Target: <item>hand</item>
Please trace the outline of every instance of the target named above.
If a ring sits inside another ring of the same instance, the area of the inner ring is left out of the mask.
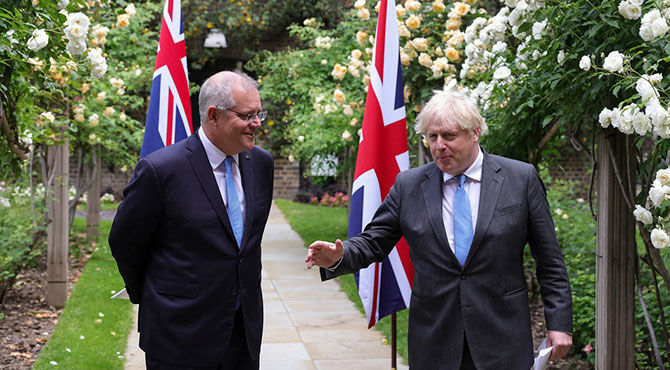
[[[335,244],[321,241],[315,241],[310,246],[305,261],[308,265],[307,268],[310,269],[315,265],[322,267],[329,267],[337,263],[343,256],[343,243],[338,239]]]
[[[552,331],[547,331],[547,347],[553,347],[549,361],[557,360],[563,357],[567,354],[569,350],[572,345],[572,336],[567,333],[559,331]]]

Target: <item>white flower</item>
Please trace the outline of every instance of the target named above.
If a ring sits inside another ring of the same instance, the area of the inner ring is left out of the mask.
[[[88,121],[90,126],[93,127],[97,126],[99,122],[99,116],[96,114],[94,114],[90,116]]]
[[[126,6],[124,10],[127,15],[132,17],[133,16],[136,14],[136,9],[134,4],[132,3]]]
[[[658,96],[658,94],[654,86],[651,85],[649,76],[645,74],[638,79],[636,83],[636,90],[640,96],[643,102],[648,102],[649,100]]]
[[[612,117],[613,111],[606,108],[605,108],[600,112],[599,117],[599,122],[603,128],[606,128],[610,126],[612,119]]]
[[[611,51],[605,59],[603,64],[603,68],[611,72],[623,72],[624,55],[617,51]]]
[[[47,33],[42,29],[37,29],[32,32],[32,36],[27,42],[27,47],[33,51],[37,51],[45,47],[48,43],[49,39]]]
[[[122,79],[113,77],[109,79],[109,81],[112,85],[112,86],[116,88],[120,88],[123,87],[124,83],[124,82]]]
[[[127,117],[125,113],[126,112],[121,112],[119,116],[119,120],[124,121],[126,121]]]
[[[641,24],[639,32],[640,37],[644,40],[647,41],[651,40],[655,38],[664,36],[668,30],[668,26],[666,21],[664,17],[658,9],[653,9],[642,17]]]
[[[566,58],[565,52],[562,50],[561,49],[558,53],[557,57],[557,61],[559,65],[563,65],[564,60],[565,62],[565,56]]]
[[[305,137],[303,135],[299,135],[297,139],[298,139],[299,142],[304,142]]]
[[[0,206],[6,207],[7,208],[11,207],[11,205],[10,200],[1,196],[0,197]]]
[[[343,104],[346,100],[346,98],[343,92],[339,89],[335,89],[333,93],[333,97],[334,101],[340,104]]]
[[[666,185],[662,185],[659,181],[654,181],[650,189],[649,194],[649,199],[651,200],[655,207],[659,207],[666,199],[666,195],[670,192],[670,187]]]
[[[619,4],[618,9],[619,13],[626,19],[634,20],[638,19],[641,15],[641,7],[640,5],[630,1],[624,0]]]
[[[670,186],[670,168],[665,168],[667,169],[661,169],[657,171],[655,180],[659,182],[662,185],[666,186]]]
[[[432,65],[432,60],[430,55],[426,53],[421,53],[418,58],[419,64],[427,68],[430,68]]]
[[[103,112],[103,116],[108,117],[109,117],[115,113],[115,109],[113,107],[109,106],[105,108]]]
[[[344,130],[343,134],[342,132],[342,139],[346,141],[351,141],[353,138],[352,134],[347,130]]]
[[[18,43],[18,40],[12,36],[14,35],[16,31],[13,29],[10,30],[5,33],[5,34],[10,44],[14,44]]]
[[[635,209],[633,212],[634,216],[637,221],[641,222],[645,225],[647,225],[653,222],[653,217],[650,211],[639,205],[636,205]]]
[[[652,244],[655,248],[660,249],[667,247],[670,241],[670,240],[666,232],[661,229],[656,228],[652,230],[651,234],[651,238]]]
[[[330,49],[331,45],[331,38],[327,36],[323,37],[320,36],[316,38],[315,42],[315,46],[321,48],[328,49],[326,50]]]
[[[589,56],[585,55],[581,57],[579,64],[579,66],[582,70],[586,71],[590,70],[591,66],[591,60]]]
[[[545,29],[547,24],[547,20],[545,20],[541,22],[535,22],[532,27],[532,31],[533,37],[536,40],[540,40],[542,37],[542,33]]]
[[[354,3],[354,7],[358,9],[364,7],[366,3],[366,0],[358,0]]]
[[[491,50],[494,54],[499,54],[503,52],[507,49],[507,45],[506,43],[502,41],[497,41],[493,46]]]
[[[497,68],[494,73],[493,76],[494,79],[499,80],[506,79],[511,76],[511,71],[508,67],[504,66],[500,66],[502,67]]]
[[[639,135],[644,135],[648,132],[651,131],[652,127],[650,118],[640,111],[636,110],[635,114],[633,116],[632,121],[632,125],[635,131]]]
[[[106,73],[107,69],[107,65],[106,63],[102,63],[100,64],[94,65],[94,66],[91,71],[91,78],[98,79],[100,78]]]
[[[81,54],[86,50],[86,46],[85,39],[81,38],[83,39],[72,39],[68,42],[66,46],[66,50],[71,54],[73,55],[77,55]]]
[[[59,0],[57,4],[58,9],[61,10],[65,8],[69,5],[69,0]]]

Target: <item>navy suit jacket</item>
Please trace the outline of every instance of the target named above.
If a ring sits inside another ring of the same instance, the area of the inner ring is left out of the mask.
[[[243,312],[247,341],[252,359],[258,359],[263,325],[263,305],[261,291],[261,240],[270,209],[273,191],[273,158],[267,151],[257,147],[239,154],[239,163],[246,204],[242,245],[238,248],[227,213],[204,148],[196,133],[184,140],[150,154],[138,162],[134,175],[124,191],[124,200],[119,207],[109,237],[109,243],[131,301],[139,304],[140,347],[156,359],[169,363],[196,366],[216,365],[221,361],[230,340],[238,296]]]
[[[537,265],[537,275],[543,299],[547,329],[572,332],[572,302],[569,281],[561,250],[557,241],[544,187],[534,167],[529,164],[489,154],[484,151],[479,209],[473,240],[464,266],[460,265],[449,245],[442,218],[442,172],[434,162],[399,174],[393,187],[364,232],[344,242],[344,258],[334,273],[321,268],[322,279],[353,272],[374,262],[381,262],[390,252],[402,235],[407,240],[414,269],[413,284],[409,313],[408,346],[410,368],[419,369],[459,369],[463,350],[463,341],[466,336],[472,357],[477,369],[529,369],[534,361],[527,289],[523,265],[524,247],[528,243]]]

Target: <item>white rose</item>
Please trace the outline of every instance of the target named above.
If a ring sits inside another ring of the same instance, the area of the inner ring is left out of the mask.
[[[670,186],[670,168],[665,168],[667,169],[662,169],[658,170],[656,174],[656,178],[655,178],[660,184],[665,186],[668,185]]]
[[[503,52],[507,49],[507,45],[506,43],[502,41],[498,41],[493,45],[492,49],[491,49],[494,54],[499,54]]]
[[[655,37],[662,37],[666,34],[668,30],[668,26],[666,21],[665,18],[661,17],[652,22],[651,25],[654,36]]]
[[[346,141],[350,141],[354,138],[348,130],[345,130],[342,134],[342,139]]]
[[[642,23],[640,27],[639,34],[640,37],[645,41],[649,41],[653,39],[654,35],[651,24],[649,23]]]
[[[545,29],[547,24],[547,20],[545,20],[541,22],[535,22],[532,27],[532,31],[533,37],[535,40],[539,40],[542,38],[542,34]]]
[[[99,116],[96,114],[94,114],[90,116],[88,121],[90,126],[93,127],[97,126],[99,122]]]
[[[612,118],[613,111],[606,108],[605,108],[600,112],[599,117],[599,122],[603,128],[606,128],[610,126]]]
[[[611,72],[623,72],[624,55],[617,51],[611,51],[605,59],[603,64],[603,68]]]
[[[66,46],[66,50],[71,54],[73,55],[77,55],[81,54],[85,51],[87,47],[86,46],[85,39],[73,39],[69,40]]]
[[[649,199],[651,200],[655,207],[659,207],[663,202],[666,198],[666,194],[670,191],[670,187],[663,185],[656,181],[655,181],[649,192]]]
[[[5,198],[0,196],[0,205],[7,208],[11,207],[11,204],[9,199]]]
[[[585,71],[586,71],[590,70],[591,66],[591,61],[589,56],[585,55],[583,56],[582,56],[579,63],[579,67]]]
[[[127,15],[132,17],[133,16],[136,14],[136,10],[135,5],[131,3],[132,4],[127,5],[124,10]]]
[[[633,212],[634,216],[637,221],[641,222],[645,225],[647,225],[653,222],[653,217],[650,211],[639,205],[636,205],[635,209]]]
[[[506,79],[511,76],[511,71],[508,67],[504,66],[500,66],[502,67],[497,68],[494,73],[493,76],[494,79],[499,80]]]
[[[641,9],[640,5],[627,1],[623,1],[619,4],[618,9],[619,13],[626,19],[634,20],[638,19],[641,15]]]
[[[639,135],[644,135],[652,129],[651,120],[643,113],[638,111],[634,115],[632,119],[632,125],[635,131]]]
[[[660,249],[667,247],[670,240],[666,232],[661,229],[656,228],[652,230],[651,235],[652,244],[655,248]]]
[[[37,29],[32,32],[32,36],[27,42],[27,47],[33,51],[37,51],[43,48],[47,45],[49,40],[48,36],[45,31],[41,29]]]
[[[65,8],[69,5],[69,0],[59,0],[57,4],[58,9],[61,10]]]
[[[107,70],[107,65],[106,63],[102,63],[97,65],[96,65],[92,68],[91,73],[91,78],[98,79],[103,77]]]
[[[565,60],[566,56],[564,51],[562,50],[561,49],[558,53],[557,57],[557,61],[559,65],[563,65],[563,63]]]

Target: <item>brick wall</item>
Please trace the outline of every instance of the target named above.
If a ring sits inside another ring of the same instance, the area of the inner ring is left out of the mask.
[[[300,180],[299,161],[289,161],[288,159],[280,158],[275,158],[274,185],[273,197],[282,199],[293,200],[298,192],[300,185]]]
[[[116,168],[112,171],[104,162],[102,166],[101,189],[101,193],[111,193],[118,200],[122,199],[122,193],[123,189],[128,183],[133,174],[131,169],[124,173],[120,169]],[[76,186],[78,178],[78,174],[77,161],[76,157],[70,157],[70,179],[69,177],[70,186]]]
[[[575,196],[585,198],[587,195],[593,169],[590,158],[584,150],[578,152],[572,148],[565,148],[561,153],[561,158],[557,161],[555,165],[551,166],[549,171],[552,179],[561,180],[571,180],[582,185],[574,188],[576,192]],[[596,179],[594,179],[594,187],[596,184]]]

